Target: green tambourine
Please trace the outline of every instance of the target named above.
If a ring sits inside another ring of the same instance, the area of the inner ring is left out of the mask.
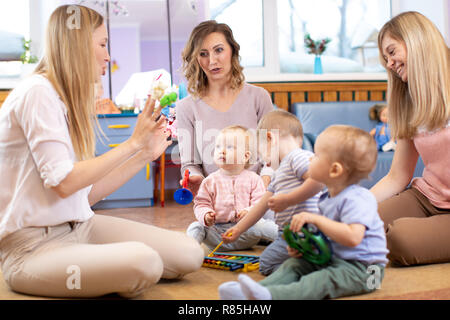
[[[283,237],[290,247],[302,253],[302,257],[308,261],[315,264],[320,265],[326,264],[331,259],[332,253],[331,245],[326,237],[313,225],[302,226],[301,233],[295,233],[290,230],[290,225],[285,225],[283,232]]]

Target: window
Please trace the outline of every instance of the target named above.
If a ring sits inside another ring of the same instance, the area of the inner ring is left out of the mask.
[[[210,18],[220,22],[228,24],[233,31],[233,35],[241,47],[240,52],[241,60],[241,64],[246,67],[261,67],[264,65],[263,30],[263,21],[262,0],[209,0]]]
[[[16,0],[12,1],[8,1],[4,6],[3,10],[0,10],[0,30],[3,31],[14,33],[21,35],[28,39],[29,37],[29,0]]]
[[[324,73],[380,73],[385,72],[379,62],[377,44],[377,33],[383,24],[391,18],[391,0],[234,0],[209,0],[209,17],[228,24],[232,28],[236,39],[241,46],[241,62],[245,69],[246,75],[257,76],[279,75],[288,73],[295,74],[304,74],[313,73],[314,65],[314,56],[309,54],[304,45],[304,36],[307,31],[314,40],[329,37],[331,41],[323,55],[322,60]]]
[[[20,56],[23,52],[23,45],[22,38],[29,39],[30,26],[29,23],[29,0],[16,0],[14,1],[9,1],[7,5],[4,4],[5,9],[0,11],[0,76],[6,77],[19,75],[21,71],[21,67]]]
[[[313,1],[303,0],[277,0],[278,13],[280,72],[285,73],[313,73],[314,57],[308,53],[304,45],[304,34],[309,33],[314,40],[328,38],[332,39],[322,57],[324,73],[373,72],[384,72],[379,62],[378,58],[377,39],[378,31],[390,17],[390,0],[317,0]]]

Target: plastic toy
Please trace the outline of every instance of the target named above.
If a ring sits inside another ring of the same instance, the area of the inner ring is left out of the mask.
[[[212,256],[206,256],[204,259],[203,266],[206,267],[219,269],[240,272],[247,272],[259,269],[259,256],[248,255],[234,254],[230,254],[218,252]]]
[[[186,169],[184,175],[184,177],[182,181],[182,188],[175,191],[174,195],[174,199],[177,203],[182,205],[186,205],[192,202],[193,198],[193,195],[191,191],[187,188],[189,180],[189,171],[190,170]]]
[[[175,102],[177,102],[176,101],[178,97],[176,92],[171,92],[171,93],[164,95],[160,100],[160,106],[163,107],[169,106]]]
[[[208,256],[209,257],[213,257],[214,255],[214,254],[223,243],[223,241],[221,241],[216,247]],[[232,235],[231,231],[228,235],[230,237]]]
[[[160,101],[161,99],[164,95],[166,89],[169,86],[162,81],[160,79],[162,75],[161,73],[152,83],[149,94],[151,95],[154,100],[156,100]]]
[[[383,104],[376,104],[369,109],[369,118],[372,120],[377,121],[376,127],[370,131],[371,136],[373,136],[377,144],[378,151],[382,151],[387,152],[396,149],[396,142],[392,139],[389,126],[388,125],[388,110],[387,105]]]
[[[328,239],[313,225],[309,224],[302,228],[300,233],[295,233],[290,230],[290,226],[289,224],[284,227],[283,233],[283,237],[290,247],[297,250],[304,255],[301,257],[312,263],[319,265],[326,264],[331,259],[332,253],[331,246]]]

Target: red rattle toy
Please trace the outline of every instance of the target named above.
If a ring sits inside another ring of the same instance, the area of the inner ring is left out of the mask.
[[[192,193],[187,187],[189,182],[189,171],[187,168],[184,173],[184,177],[182,181],[182,188],[177,190],[174,194],[174,199],[177,203],[182,205],[186,205],[192,202],[193,198],[193,194]]]

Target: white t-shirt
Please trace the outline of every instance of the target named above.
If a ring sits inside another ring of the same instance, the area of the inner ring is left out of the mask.
[[[66,107],[49,81],[41,75],[32,75],[17,86],[9,95],[0,110],[0,240],[9,234],[26,227],[50,226],[70,221],[86,221],[94,214],[89,205],[88,196],[92,186],[87,187],[64,199],[60,197],[51,187],[57,186],[70,172],[73,168],[76,158],[70,137],[66,117],[67,111]]]

